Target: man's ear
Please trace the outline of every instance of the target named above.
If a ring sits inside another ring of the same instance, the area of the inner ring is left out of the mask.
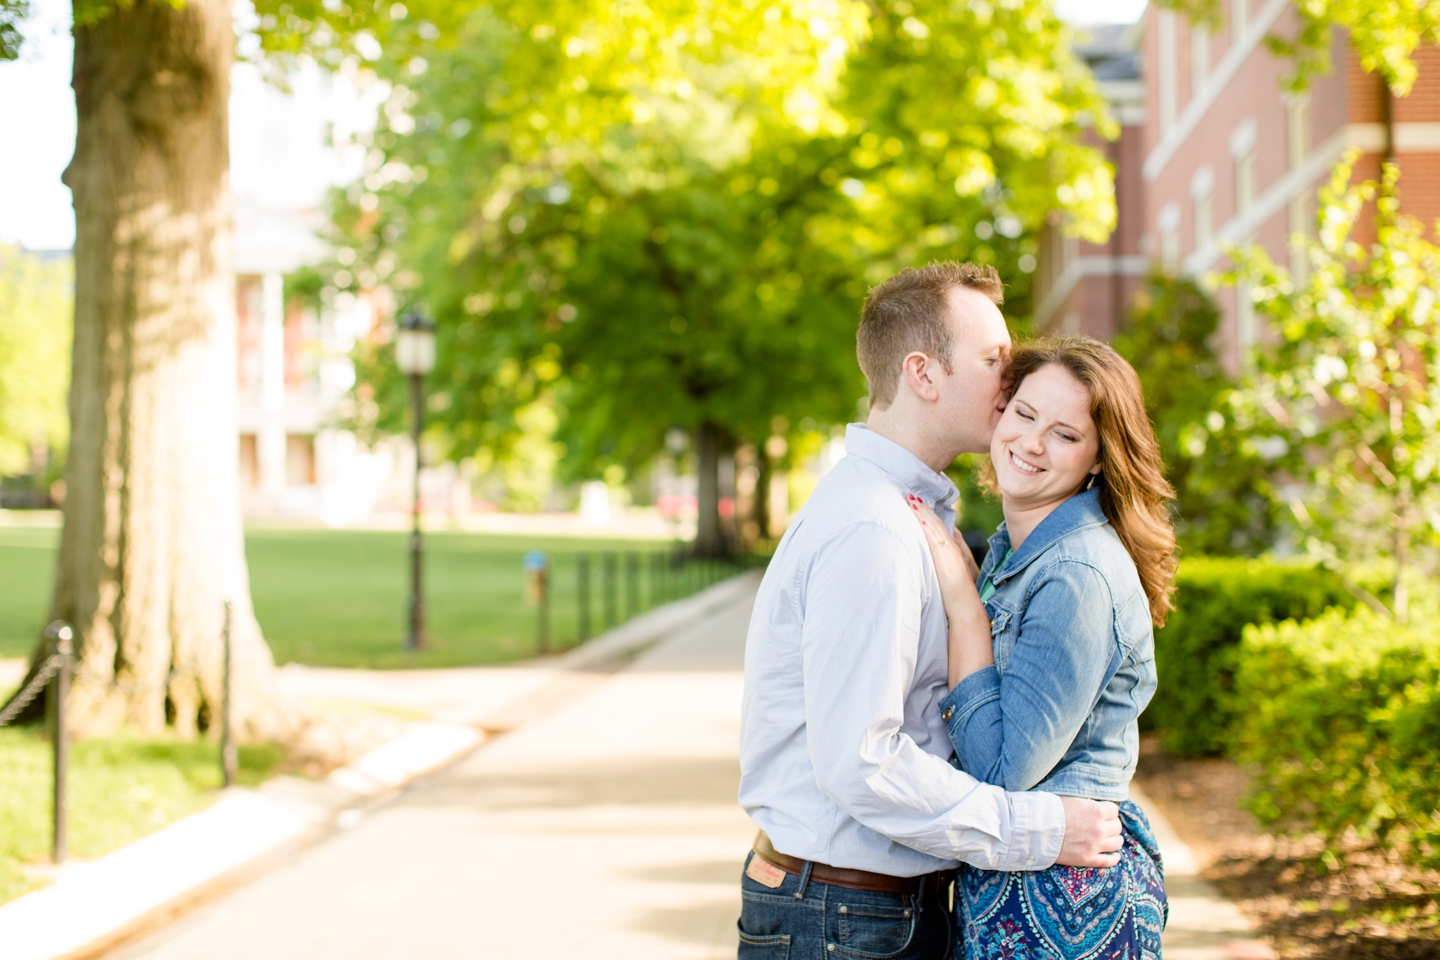
[[[914,393],[923,400],[934,402],[939,399],[939,390],[934,380],[933,375],[938,365],[935,360],[922,352],[914,351],[907,355],[902,362],[902,377]]]

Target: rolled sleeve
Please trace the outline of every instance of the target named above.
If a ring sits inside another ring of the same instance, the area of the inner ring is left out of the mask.
[[[904,731],[906,701],[915,679],[922,619],[925,569],[914,545],[879,523],[858,522],[837,532],[816,553],[806,574],[801,651],[803,665],[807,747],[819,789],[862,825],[905,846],[945,860],[958,859],[991,869],[1034,869],[1052,864],[1063,840],[1064,822],[1057,797],[1011,796],[956,769],[940,757],[925,751]]]
[[[942,700],[940,705],[948,734],[962,769],[981,780],[995,784],[996,764],[1003,745],[1002,712],[998,710],[984,710],[988,706],[999,703],[1001,696],[1001,677],[993,663],[965,677]]]

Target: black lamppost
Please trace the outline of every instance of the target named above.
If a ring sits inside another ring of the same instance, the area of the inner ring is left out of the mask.
[[[396,361],[401,373],[409,377],[412,407],[412,425],[415,460],[412,510],[411,561],[411,591],[409,599],[409,628],[405,638],[405,648],[410,649],[425,649],[422,570],[421,507],[420,494],[421,434],[423,422],[423,378],[434,369],[436,358],[435,327],[432,321],[416,309],[401,318],[396,345]]]

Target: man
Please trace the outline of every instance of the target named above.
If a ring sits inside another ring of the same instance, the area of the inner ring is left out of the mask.
[[[961,453],[985,451],[1004,403],[1000,385],[1011,342],[1000,310],[1004,289],[994,268],[974,264],[940,263],[901,272],[872,291],[861,312],[857,354],[869,385],[870,416],[846,430],[847,455],[821,482],[786,532],[760,586],[747,638],[739,800],[762,831],[746,864],[740,925],[742,960],[777,957],[804,960],[832,957],[945,958],[951,951],[948,885],[957,860],[994,870],[1044,869],[1057,862],[1074,866],[1111,866],[1122,841],[1115,805],[1038,793],[1010,793],[979,782],[948,763],[952,750],[938,706],[946,688],[947,626],[928,549],[904,496],[917,495],[953,526],[957,488],[941,473]]]

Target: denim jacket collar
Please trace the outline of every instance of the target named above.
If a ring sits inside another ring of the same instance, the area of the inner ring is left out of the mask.
[[[896,443],[872,431],[864,423],[852,423],[847,426],[845,444],[847,454],[873,463],[892,477],[905,489],[918,496],[944,517],[944,508],[950,508],[958,498],[958,489],[949,478],[932,470],[913,453]]]
[[[1001,562],[1010,544],[1008,531],[1004,522],[989,541],[991,554],[996,558],[996,567],[989,577],[997,585],[1022,570],[1056,543],[1079,530],[1103,524],[1108,522],[1101,507],[1099,487],[1093,487],[1066,500],[1040,522],[1015,554]]]

